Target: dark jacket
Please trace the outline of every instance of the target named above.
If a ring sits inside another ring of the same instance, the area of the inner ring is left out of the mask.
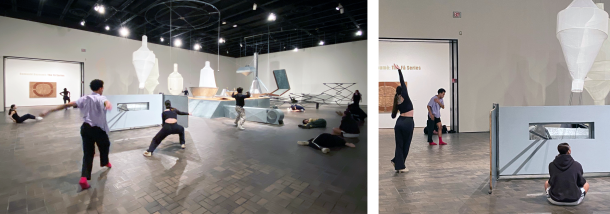
[[[304,128],[325,128],[327,124],[327,123],[325,119],[315,119],[311,118],[309,123],[306,124],[300,127]]]
[[[247,95],[240,94],[242,93],[234,94],[232,95],[233,99],[234,97],[236,101],[236,105],[239,106],[243,107],[245,104],[245,100],[246,98],[250,98],[250,93],[249,92],[245,94]]]
[[[578,201],[582,194],[580,188],[583,187],[586,182],[583,176],[583,170],[581,164],[573,159],[569,154],[559,154],[549,165],[549,171],[550,175],[549,184],[550,185],[549,196],[554,200],[558,202],[573,202]]]
[[[341,121],[340,127],[339,128],[346,133],[351,134],[359,134],[360,132],[358,122],[352,118],[351,114],[347,113],[348,114],[344,115]]]

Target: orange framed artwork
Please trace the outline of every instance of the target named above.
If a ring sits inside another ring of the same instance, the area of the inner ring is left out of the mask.
[[[394,97],[396,93],[396,89],[399,85],[400,87],[400,82],[379,82],[379,113],[391,113],[393,107],[393,103]],[[405,81],[405,85],[407,84]]]
[[[57,97],[56,88],[56,82],[30,82],[29,85],[29,97],[32,98],[53,98]]]

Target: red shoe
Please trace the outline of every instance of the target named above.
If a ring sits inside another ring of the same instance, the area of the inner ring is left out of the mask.
[[[433,142],[429,142],[429,145],[437,145],[437,144]]]
[[[105,167],[112,168],[112,166],[110,162],[106,165],[105,164]],[[104,166],[100,166],[103,167],[104,167]]]
[[[81,177],[81,178],[79,182],[80,187],[81,185],[82,190],[84,190],[90,188],[90,186],[87,181],[86,177]]]
[[[440,141],[439,144],[442,145],[446,145],[448,144],[442,141]]]

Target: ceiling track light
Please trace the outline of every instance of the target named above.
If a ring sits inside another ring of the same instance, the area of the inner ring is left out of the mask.
[[[181,47],[182,46],[182,42],[181,39],[175,39],[174,44],[175,47]]]
[[[223,21],[222,24],[225,25],[226,23],[226,21]]]
[[[94,10],[100,13],[100,14],[104,14],[105,12],[105,8],[104,6],[100,4],[96,4],[94,7]]]
[[[129,35],[129,30],[125,27],[121,27],[120,31],[119,29],[119,34],[124,37],[130,36]]]
[[[320,41],[319,44],[320,45],[324,45],[324,41]]]
[[[106,29],[107,31],[111,29],[110,28],[107,24],[105,27],[105,31]]]
[[[357,37],[358,36],[361,36],[362,35],[362,31],[360,30],[356,32]]]
[[[256,10],[257,8],[257,4],[255,2],[253,5],[253,10]]]
[[[85,26],[85,21],[83,19],[80,23],[81,26]]]
[[[268,17],[268,21],[275,21],[276,19],[276,15],[274,13],[270,13]]]
[[[220,42],[221,44],[226,42],[224,38],[220,38],[219,40],[219,44]]]
[[[199,44],[195,44],[194,47],[195,50],[200,50],[201,49],[201,45]]]
[[[234,28],[238,26],[237,25],[233,25]]]
[[[160,41],[163,42],[164,42],[164,38],[162,37],[160,37]]]

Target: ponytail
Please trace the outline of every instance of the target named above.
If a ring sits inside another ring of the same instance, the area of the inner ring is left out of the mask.
[[[166,109],[172,109],[171,105],[171,101],[169,100],[167,100],[166,99],[165,104]]]

